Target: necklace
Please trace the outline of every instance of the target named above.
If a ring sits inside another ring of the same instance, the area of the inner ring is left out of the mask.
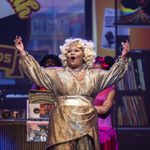
[[[68,70],[74,77],[78,78],[83,74],[84,70],[84,69],[83,67],[80,71],[76,71],[68,67]]]

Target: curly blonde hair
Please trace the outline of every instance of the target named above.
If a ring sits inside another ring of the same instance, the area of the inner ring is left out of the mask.
[[[91,41],[84,40],[80,38],[75,38],[73,39],[69,38],[71,39],[66,39],[64,44],[60,46],[60,48],[61,54],[59,56],[61,60],[64,67],[68,67],[67,60],[67,56],[66,58],[67,53],[67,49],[68,50],[70,45],[72,44],[76,44],[78,47],[79,48],[83,49],[84,55],[85,55],[84,60],[84,62],[83,67],[86,68],[93,68],[93,66],[95,59],[96,53],[95,55],[94,47],[94,43]]]

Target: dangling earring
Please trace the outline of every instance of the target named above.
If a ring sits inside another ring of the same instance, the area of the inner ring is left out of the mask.
[[[84,64],[86,62],[86,58],[84,56],[83,61]]]

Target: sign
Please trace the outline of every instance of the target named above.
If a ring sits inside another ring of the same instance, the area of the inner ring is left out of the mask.
[[[15,78],[15,77],[19,78],[17,77],[22,77],[22,74],[19,70],[19,56],[17,55],[17,51],[15,47],[6,45],[0,45],[0,70],[4,70],[5,72],[5,76],[8,77]]]
[[[31,13],[34,11],[38,11],[40,9],[40,5],[39,2],[38,2],[35,0],[23,0],[25,1],[19,0],[6,0],[11,4],[12,8],[13,8],[20,19],[25,19],[29,18]]]

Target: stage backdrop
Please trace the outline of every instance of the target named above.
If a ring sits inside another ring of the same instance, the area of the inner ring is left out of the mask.
[[[63,43],[66,38],[74,37],[78,37],[85,38],[85,0],[52,0],[31,0],[33,1],[27,0],[22,1],[20,0],[1,0],[0,3],[0,84],[16,84],[17,80],[14,80],[14,78],[22,78],[22,74],[18,71],[18,58],[16,49],[14,47],[14,39],[16,35],[22,36],[25,46],[26,50],[31,52],[36,58],[39,61],[43,55],[48,54],[46,53],[51,53],[59,55],[59,45]]]

